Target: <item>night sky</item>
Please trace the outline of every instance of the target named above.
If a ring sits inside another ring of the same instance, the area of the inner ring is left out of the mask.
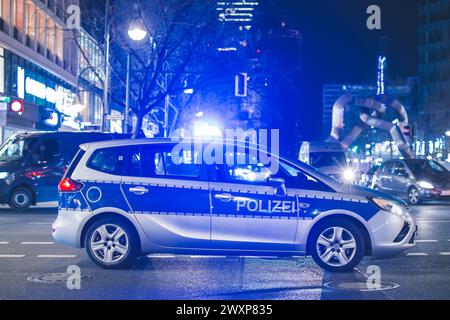
[[[376,58],[379,46],[379,40],[381,36],[388,36],[389,80],[392,83],[399,81],[404,83],[405,77],[417,75],[418,53],[418,40],[419,0],[295,0],[282,0],[280,1],[287,10],[281,13],[289,24],[301,30],[303,35],[303,60],[304,68],[303,75],[304,99],[302,103],[302,109],[309,111],[301,113],[309,121],[301,121],[311,127],[301,131],[310,133],[308,139],[319,138],[321,125],[322,88],[324,83],[376,83]],[[368,16],[366,12],[368,6],[373,4],[380,5],[382,13],[382,31],[372,31],[367,29],[366,22]]]

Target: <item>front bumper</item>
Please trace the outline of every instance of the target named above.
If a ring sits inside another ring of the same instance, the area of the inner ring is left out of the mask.
[[[404,255],[409,250],[415,246],[415,241],[418,230],[417,225],[412,217],[410,222],[409,227],[406,231],[406,235],[402,235],[400,234],[406,230],[404,228],[407,223],[403,218],[398,217],[386,212],[379,217],[379,221],[372,222],[372,224],[377,224],[382,226],[382,228],[374,229],[372,230],[377,230],[375,233],[372,245],[372,258],[377,259],[393,258]],[[383,215],[386,220],[382,223]]]
[[[57,218],[52,226],[52,233],[53,237],[57,243],[65,244],[69,246],[79,248],[82,246],[81,239],[81,233],[86,222],[92,217],[92,213],[87,210],[61,210],[60,208]]]

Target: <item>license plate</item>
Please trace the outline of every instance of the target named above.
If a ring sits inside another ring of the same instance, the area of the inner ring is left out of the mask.
[[[450,196],[450,190],[443,190],[441,194],[443,196]]]

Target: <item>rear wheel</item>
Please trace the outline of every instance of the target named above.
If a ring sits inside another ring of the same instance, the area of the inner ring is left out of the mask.
[[[126,223],[119,219],[108,218],[97,222],[90,226],[86,234],[85,241],[85,248],[90,258],[98,265],[104,268],[112,269],[125,268],[134,263],[138,255],[137,237],[133,229]]]
[[[20,187],[15,189],[14,189],[10,197],[9,204],[12,209],[17,210],[19,211],[28,209],[31,206],[32,202],[32,195],[31,191],[26,188]]]
[[[363,235],[357,226],[352,222],[332,220],[324,223],[315,228],[313,232],[310,251],[315,262],[321,267],[327,271],[336,272],[341,272],[350,271],[361,262],[365,254],[365,243]]]
[[[417,205],[420,201],[420,195],[418,189],[414,187],[411,187],[408,192],[408,200],[409,204],[413,205]]]

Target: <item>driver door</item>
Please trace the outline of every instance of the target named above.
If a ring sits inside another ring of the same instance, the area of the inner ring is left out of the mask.
[[[298,213],[296,196],[289,194],[289,190],[283,190],[284,186],[281,180],[271,180],[282,177],[279,172],[255,160],[249,161],[250,156],[247,151],[245,161],[240,164],[226,164],[217,167],[215,179],[210,183],[211,200],[212,204],[211,245],[213,249],[256,251],[292,251],[294,246],[297,228]],[[235,153],[227,156],[236,157]]]

